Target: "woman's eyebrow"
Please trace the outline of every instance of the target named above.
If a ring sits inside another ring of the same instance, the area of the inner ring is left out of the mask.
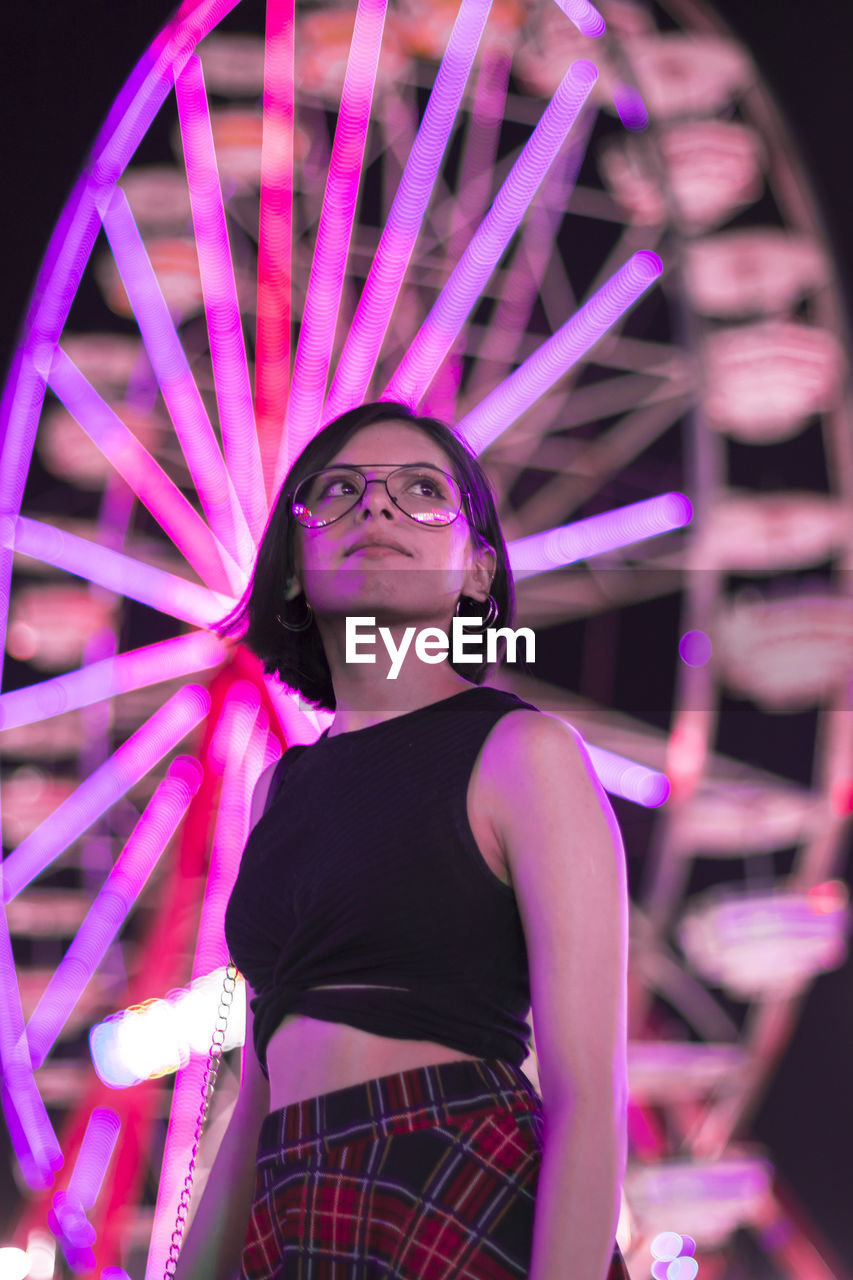
[[[329,463],[329,467],[339,466],[360,467],[378,467],[425,466],[433,467],[440,470],[445,470],[441,464],[424,460],[417,460],[412,462],[395,464],[383,464],[364,462],[360,463],[350,462],[345,462]]]

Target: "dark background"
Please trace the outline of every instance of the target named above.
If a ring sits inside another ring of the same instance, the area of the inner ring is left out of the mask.
[[[134,4],[124,0],[26,0],[5,18],[0,66],[0,161],[3,183],[0,205],[0,262],[3,304],[0,316],[0,371],[5,374],[42,256],[62,206],[108,110],[136,61],[174,10],[173,4],[155,0]],[[846,0],[715,0],[713,8],[751,48],[767,85],[773,91],[822,209],[848,305],[853,289],[853,149],[851,145],[853,90],[850,62],[853,8]],[[853,992],[850,963],[818,979],[808,997],[795,1036],[755,1120],[754,1135],[768,1145],[783,1179],[819,1226],[843,1263],[853,1271],[853,1188],[849,1152],[853,1134],[851,1091]],[[801,770],[793,760],[786,775],[797,777]]]

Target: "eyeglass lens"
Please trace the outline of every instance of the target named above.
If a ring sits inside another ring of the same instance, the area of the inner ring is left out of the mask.
[[[387,487],[392,499],[406,515],[422,524],[443,525],[454,520],[461,506],[461,494],[458,486],[452,478],[436,468],[413,466],[397,469],[387,476]],[[366,489],[365,480],[359,471],[340,467],[325,469],[308,477],[297,487],[292,508],[294,516],[304,525],[316,528],[339,519],[357,504]]]

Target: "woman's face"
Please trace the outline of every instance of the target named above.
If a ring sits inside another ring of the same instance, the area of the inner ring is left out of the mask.
[[[384,621],[415,619],[446,627],[454,612],[460,594],[486,599],[497,562],[492,550],[475,550],[475,539],[463,508],[453,522],[443,526],[421,525],[393,504],[384,485],[374,481],[401,465],[429,463],[454,476],[452,464],[440,446],[421,429],[401,421],[386,421],[365,427],[352,436],[327,465],[346,464],[357,466],[374,482],[368,484],[359,502],[335,523],[315,529],[295,526],[295,578],[287,595],[292,598],[302,589],[318,616],[383,616]],[[352,548],[363,537],[393,540],[399,549],[363,552]]]

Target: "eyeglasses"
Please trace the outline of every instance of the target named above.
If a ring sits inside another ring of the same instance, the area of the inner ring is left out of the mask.
[[[390,500],[406,515],[422,525],[444,526],[453,522],[460,513],[463,494],[468,497],[468,491],[463,491],[452,476],[431,464],[413,464],[394,468],[388,475],[368,480],[362,469],[346,465],[325,468],[306,477],[295,489],[290,511],[298,522],[308,528],[324,527],[340,519],[356,506],[371,482],[384,482]]]

